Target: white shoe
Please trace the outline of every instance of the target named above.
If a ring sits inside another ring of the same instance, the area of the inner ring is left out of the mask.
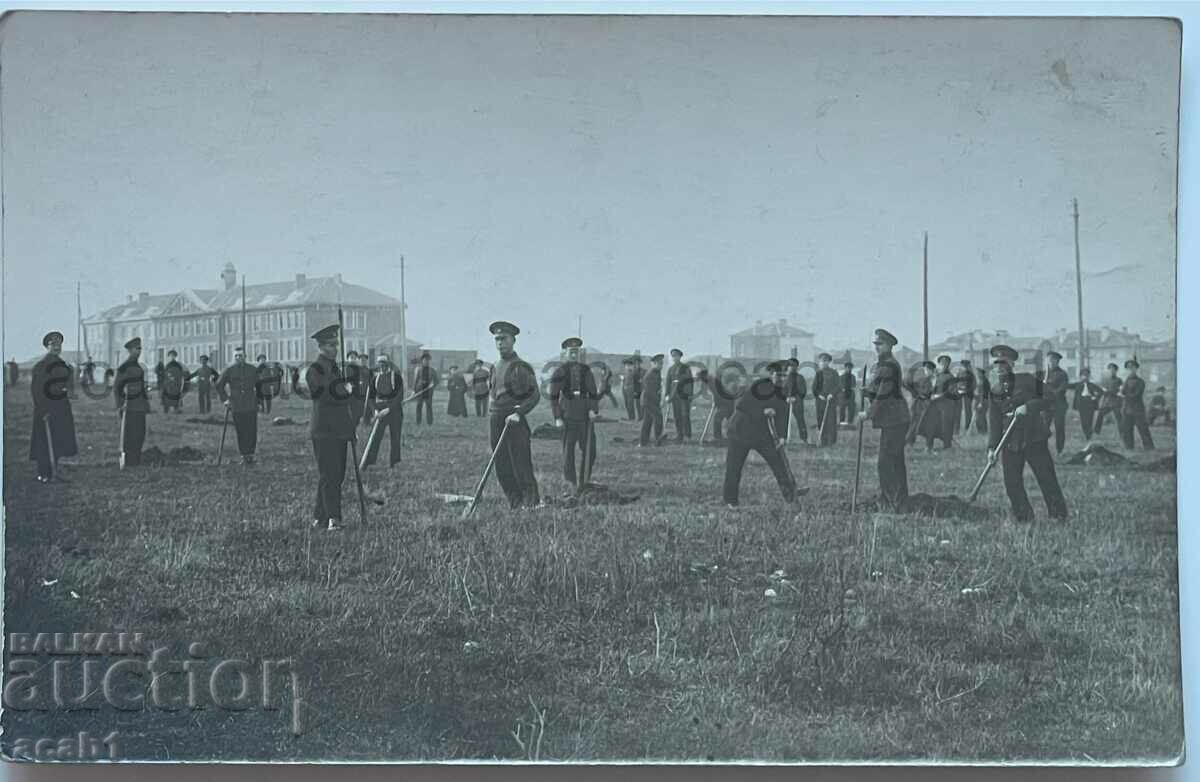
[[[325,531],[339,531],[344,528],[332,518],[328,520],[328,522]]]

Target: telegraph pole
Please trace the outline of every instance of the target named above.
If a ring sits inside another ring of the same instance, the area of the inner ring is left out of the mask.
[[[245,275],[242,275],[241,296],[241,343],[243,350],[248,351],[249,349],[247,342],[247,327],[246,304],[246,298]]]
[[[1086,333],[1084,329],[1082,295],[1082,285],[1079,234],[1079,216],[1077,199],[1073,199],[1074,244],[1075,250],[1075,262],[1077,297],[1077,313],[1079,344],[1079,370],[1090,365]]]
[[[400,255],[400,288],[401,306],[400,329],[400,357],[401,377],[404,377],[408,370],[407,338],[406,337],[406,304],[405,281],[405,259],[403,254]]]
[[[928,303],[928,232],[924,232],[923,251],[923,268],[922,281],[923,303],[923,361],[929,361],[929,336]]]

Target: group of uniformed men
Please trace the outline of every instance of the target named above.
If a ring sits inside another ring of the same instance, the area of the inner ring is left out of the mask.
[[[1053,429],[1059,454],[1065,439],[1066,392],[1071,391],[1087,437],[1100,430],[1109,413],[1116,419],[1126,445],[1132,448],[1135,429],[1147,449],[1153,449],[1143,397],[1146,388],[1135,359],[1126,362],[1127,376],[1122,382],[1113,363],[1101,385],[1092,383],[1086,367],[1075,384],[1059,366],[1060,355],[1051,351],[1045,376],[1015,371],[1018,352],[1002,344],[990,349],[995,374],[975,373],[965,360],[952,372],[948,355],[922,365],[920,377],[907,377],[892,353],[897,338],[882,328],[874,331],[876,361],[863,385],[864,410],[837,418],[871,423],[880,433],[877,469],[882,507],[903,513],[909,498],[904,447],[921,435],[949,446],[959,425],[970,428],[973,412],[977,429],[988,434],[988,460],[1002,462],[1005,486],[1015,517],[1027,521],[1034,515],[1021,476],[1028,463],[1053,518],[1066,518],[1067,510],[1047,442]],[[768,376],[748,381],[740,364],[725,361],[712,378],[705,369],[695,378],[680,349],[672,349],[672,365],[663,379],[663,353],[651,357],[651,369],[641,373],[636,357],[626,360],[625,390],[627,415],[641,418],[640,446],[663,442],[663,401],[669,401],[678,441],[690,441],[691,386],[695,381],[709,388],[714,403],[710,418],[716,440],[727,445],[723,501],[736,507],[743,465],[750,451],[757,451],[770,467],[787,502],[808,491],[798,486],[783,448],[793,424],[803,440],[807,438],[803,402],[807,388],[796,359],[774,361],[767,366]],[[390,438],[390,465],[399,462],[403,404],[416,398],[432,423],[431,393],[439,381],[425,353],[413,378],[418,391],[406,400],[403,375],[381,354],[373,371],[366,355],[350,354],[346,367],[338,366],[338,327],[335,323],[313,334],[319,353],[302,380],[313,409],[309,427],[318,474],[313,523],[333,531],[342,525],[341,496],[348,446],[360,424],[375,423],[362,464],[374,464],[385,432]],[[541,399],[535,370],[514,351],[519,328],[505,320],[489,325],[500,357],[490,372],[480,360],[471,371],[477,416],[487,415],[496,474],[511,507],[535,507],[542,504],[532,462],[528,416]],[[562,431],[563,479],[579,490],[587,487],[598,453],[594,426],[602,397],[611,398],[611,373],[602,368],[600,383],[581,360],[582,340],[575,336],[562,342],[565,360],[552,375],[549,393],[555,426]],[[171,350],[164,371],[163,409],[176,409],[186,383],[195,378],[203,411],[214,389],[232,417],[243,462],[253,464],[264,385],[280,379],[260,356],[259,367],[251,366],[239,345],[232,365],[218,374],[202,356],[200,369],[187,373]],[[33,367],[34,424],[30,451],[41,482],[55,478],[58,459],[78,451],[67,389],[72,371],[61,357],[63,334],[51,331],[42,339],[48,353]],[[124,344],[129,356],[116,370],[113,392],[121,418],[121,448],[127,465],[140,464],[149,403],[139,337]],[[821,445],[836,442],[835,408],[848,408],[846,397],[856,387],[849,363],[841,376],[831,369],[829,354],[821,354],[813,384]],[[452,367],[458,400],[453,414],[466,415],[467,380]],[[903,389],[913,396],[909,407]]]

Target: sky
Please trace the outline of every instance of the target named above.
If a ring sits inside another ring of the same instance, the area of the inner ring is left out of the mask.
[[[59,328],[74,347],[76,280],[85,315],[124,301],[126,294],[218,286],[227,260],[252,283],[328,274],[399,296],[399,256],[405,255],[409,335],[430,346],[495,352],[486,325],[502,318],[522,327],[518,350],[529,357],[550,357],[578,327],[593,350],[727,354],[731,332],[781,317],[812,332],[821,348],[867,347],[872,329],[885,326],[911,347],[921,344],[921,236],[929,234],[930,341],[971,328],[1046,335],[1076,326],[1072,198],[1078,198],[1086,325],[1129,328],[1155,340],[1174,334],[1176,169],[1179,31],[1163,20],[1075,19],[387,16],[60,14],[10,14],[0,26],[0,155],[3,195],[3,349],[5,356],[37,354],[43,332]]]

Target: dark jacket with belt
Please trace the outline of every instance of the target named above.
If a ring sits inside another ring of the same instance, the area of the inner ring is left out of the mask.
[[[1006,446],[1009,450],[1023,451],[1028,445],[1038,441],[1045,441],[1051,434],[1043,413],[1054,403],[1045,397],[1042,381],[1030,373],[1014,373],[1001,376],[991,385],[988,408],[988,448],[995,449],[1013,418],[1012,413],[1018,406],[1025,405],[1027,412],[1014,427]]]
[[[385,372],[374,372],[367,389],[367,408],[374,411],[390,410],[389,415],[403,418],[404,381],[401,372],[393,368]]]
[[[1064,412],[1068,409],[1066,394],[1070,386],[1069,377],[1061,367],[1047,369],[1044,390],[1048,400],[1052,402],[1052,409]]]
[[[139,363],[131,358],[127,360],[118,367],[114,381],[113,390],[119,407],[123,404],[128,412],[148,412],[150,408],[145,379],[145,371]]]
[[[864,394],[865,400],[870,403],[868,414],[874,428],[907,427],[911,420],[909,411],[902,394],[903,374],[899,363],[891,356],[881,359],[872,367]]]
[[[230,411],[237,413],[256,412],[258,402],[258,369],[248,363],[239,364],[235,362],[223,371],[217,381],[215,388],[222,402],[231,400]]]
[[[780,431],[788,411],[784,387],[775,385],[771,378],[760,378],[752,383],[735,401],[733,414],[729,420],[728,435],[729,439],[746,444],[774,445],[766,414],[766,410],[774,410],[775,432],[781,436]]]
[[[1139,376],[1127,377],[1121,387],[1121,392],[1123,396],[1123,413],[1127,415],[1145,413],[1144,396],[1146,385],[1144,380]]]
[[[645,373],[641,379],[641,402],[643,407],[650,406],[657,408],[661,408],[662,400],[662,375],[660,370],[653,368]]]
[[[575,421],[587,421],[589,411],[598,412],[598,401],[599,397],[593,375],[589,368],[579,361],[563,363],[555,370],[550,382],[549,394],[554,418]]]
[[[347,381],[336,362],[321,355],[307,368],[305,380],[312,406],[310,425],[310,437],[315,440],[337,440],[346,441],[354,439],[356,428],[352,418],[350,406],[353,390],[347,387]]]

